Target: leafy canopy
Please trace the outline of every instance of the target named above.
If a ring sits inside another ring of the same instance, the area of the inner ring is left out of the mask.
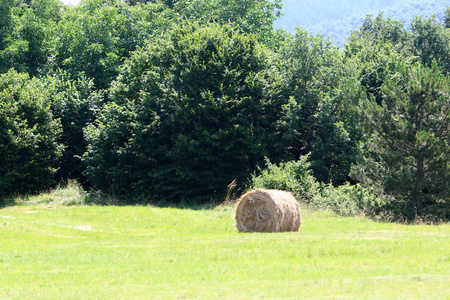
[[[189,23],[172,30],[169,34],[139,50],[127,61],[111,93],[112,102],[103,111],[97,125],[89,128],[88,135],[90,146],[86,159],[88,163],[88,177],[99,188],[173,199],[196,197],[212,197],[223,190],[234,178],[243,183],[263,157],[277,150],[272,150],[279,99],[271,99],[270,85],[278,77],[269,69],[267,52],[252,35],[243,34],[232,26],[212,24],[208,26],[200,26],[196,23]]]
[[[17,193],[30,193],[38,191],[53,184],[53,175],[56,170],[58,158],[61,156],[62,146],[57,140],[61,133],[61,126],[59,120],[54,119],[47,101],[48,94],[43,83],[36,79],[31,81],[28,76],[12,70],[7,73],[0,75],[0,151],[2,155],[0,167],[0,197]]]

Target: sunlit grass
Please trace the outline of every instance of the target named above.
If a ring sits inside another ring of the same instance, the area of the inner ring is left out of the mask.
[[[270,299],[293,299],[302,298],[325,299],[448,299],[450,295],[450,225],[430,226],[411,226],[375,222],[362,218],[341,218],[326,212],[304,211],[303,225],[298,233],[260,233],[246,234],[238,233],[234,226],[234,211],[232,207],[208,210],[197,210],[138,206],[134,207],[94,206],[71,206],[51,205],[49,201],[46,205],[12,206],[0,210],[0,298],[13,299]]]

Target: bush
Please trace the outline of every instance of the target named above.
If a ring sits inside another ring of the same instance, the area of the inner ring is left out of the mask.
[[[375,216],[376,213],[383,204],[383,201],[373,193],[359,185],[351,185],[348,183],[338,187],[334,187],[331,185],[322,185],[317,189],[314,197],[309,203],[312,208],[319,209],[330,210],[341,216],[355,216],[360,214],[364,214],[370,216]]]
[[[264,169],[259,168],[258,173],[253,173],[250,180],[249,189],[259,188],[272,189],[277,189],[292,192],[294,196],[301,199],[307,203],[313,198],[319,185],[311,174],[310,167],[310,163],[307,161],[309,156],[303,156],[297,161],[283,162],[277,165],[270,162],[270,160],[266,157],[266,168]]]
[[[266,169],[259,169],[259,172],[252,175],[249,189],[259,188],[276,189],[292,192],[296,198],[315,209],[332,211],[339,215],[346,216],[355,216],[360,214],[364,214],[372,216],[381,211],[381,208],[384,203],[376,194],[366,189],[359,185],[354,185],[346,184],[338,187],[334,187],[330,184],[319,184],[311,174],[308,156],[303,156],[297,161],[291,161],[278,164],[273,164],[266,158]]]

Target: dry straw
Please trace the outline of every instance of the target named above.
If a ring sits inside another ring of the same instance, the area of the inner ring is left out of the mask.
[[[273,190],[257,189],[245,193],[238,201],[235,218],[237,223],[236,226],[240,232],[273,232],[298,231],[301,224],[301,216],[298,202],[291,193],[278,190]]]

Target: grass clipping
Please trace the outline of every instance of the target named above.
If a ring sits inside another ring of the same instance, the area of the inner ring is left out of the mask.
[[[241,196],[238,202],[236,210],[236,226],[239,232],[275,232],[298,231],[301,224],[301,216],[298,202],[291,193],[283,191],[277,190],[256,189],[248,192]]]

